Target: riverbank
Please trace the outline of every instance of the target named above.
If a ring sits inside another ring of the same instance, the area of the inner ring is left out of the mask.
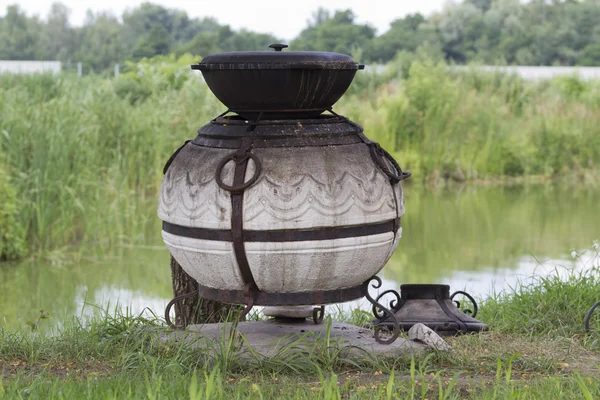
[[[156,318],[107,313],[87,321],[75,319],[65,323],[58,334],[46,335],[33,332],[0,330],[0,397],[7,398],[153,398],[317,398],[321,399],[460,398],[484,399],[511,398],[558,398],[591,399],[600,397],[600,318],[592,318],[592,333],[584,333],[583,320],[588,309],[598,298],[600,291],[600,269],[594,267],[584,272],[572,274],[566,278],[550,276],[485,299],[481,302],[479,318],[490,326],[491,332],[446,339],[453,349],[449,352],[433,352],[409,358],[366,358],[361,361],[347,359],[334,342],[318,341],[313,348],[299,352],[291,345],[272,358],[258,358],[246,353],[242,358],[237,347],[226,339],[214,344],[214,356],[183,343],[157,341],[157,332],[167,329],[162,321]],[[348,322],[359,324],[366,319],[361,311],[347,316]]]

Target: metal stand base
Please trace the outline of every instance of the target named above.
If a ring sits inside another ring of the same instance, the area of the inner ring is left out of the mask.
[[[381,325],[373,323],[375,340],[381,344],[391,344],[398,338],[400,331],[400,326],[394,313],[377,301],[382,295],[394,292],[398,299],[400,298],[397,292],[390,290],[384,292],[375,299],[369,293],[370,286],[377,289],[383,285],[380,277],[374,276],[358,287],[346,289],[340,289],[337,294],[333,291],[321,292],[315,292],[304,294],[305,298],[312,300],[316,298],[320,300],[331,300],[327,303],[339,302],[339,299],[356,299],[364,296],[373,306],[373,312],[378,322],[386,322]],[[205,293],[212,293],[203,287],[193,292],[175,297],[168,303],[165,309],[165,320],[170,328],[184,328],[189,324],[186,320],[183,327],[176,327],[172,322],[170,316],[170,311],[174,304],[184,299],[199,294],[202,298]],[[239,314],[234,322],[235,325],[247,315],[256,303],[253,296],[248,295],[244,297],[242,302],[240,296],[235,296],[236,301],[231,303],[245,305],[244,310]],[[263,301],[259,301],[257,305],[265,305],[264,296],[268,295],[268,300],[275,299],[279,301],[283,299],[292,300],[292,305],[296,305],[298,300],[297,298],[298,294],[292,293],[293,294],[264,294],[260,297]],[[314,308],[312,317],[314,324],[322,324],[325,312],[325,306],[321,305]],[[214,296],[214,293],[209,299],[217,298],[222,301],[224,296]],[[224,291],[213,289],[212,292],[218,292],[223,295]],[[391,302],[391,307],[393,310],[394,302]]]

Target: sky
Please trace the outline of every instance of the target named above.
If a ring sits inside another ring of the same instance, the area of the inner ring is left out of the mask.
[[[235,29],[245,28],[258,32],[271,33],[282,39],[293,39],[306,25],[312,14],[317,8],[322,7],[332,10],[352,8],[359,23],[369,23],[381,34],[387,30],[391,21],[409,14],[418,12],[428,15],[441,9],[446,0],[195,0],[154,0],[150,2],[168,7],[185,10],[192,17],[215,17],[220,24],[228,24]],[[70,20],[74,26],[83,24],[87,9],[96,11],[109,10],[120,17],[125,9],[139,6],[143,0],[61,0],[71,11]],[[0,14],[4,16],[7,5],[17,4],[30,15],[46,16],[50,6],[56,0],[0,0]]]

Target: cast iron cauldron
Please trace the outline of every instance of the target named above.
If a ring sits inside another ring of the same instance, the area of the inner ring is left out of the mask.
[[[201,70],[206,83],[219,100],[231,110],[248,119],[256,119],[261,111],[263,119],[278,119],[313,118],[329,108],[346,92],[358,69],[365,68],[349,56],[337,53],[300,51],[281,51],[287,45],[270,45],[278,51],[232,52],[208,56],[191,68]]]

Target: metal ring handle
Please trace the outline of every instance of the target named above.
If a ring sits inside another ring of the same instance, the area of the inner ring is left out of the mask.
[[[238,193],[249,187],[256,182],[260,175],[261,169],[262,168],[261,163],[258,157],[252,153],[248,153],[241,159],[237,160],[237,153],[232,153],[221,160],[217,167],[216,174],[215,173],[216,184],[223,189],[233,193]],[[223,182],[221,177],[223,168],[228,162],[233,161],[237,164],[245,162],[250,159],[253,160],[255,165],[255,169],[254,174],[249,180],[242,184],[238,186],[228,185]]]
[[[372,158],[375,162],[384,173],[394,184],[399,182],[410,177],[412,173],[408,172],[403,172],[398,164],[391,154],[384,149],[376,142],[369,143]],[[384,161],[384,158],[388,160],[392,165],[395,171],[395,173],[391,171]]]
[[[468,309],[464,311],[466,315],[468,313],[472,314],[471,317],[475,318],[478,312],[478,306],[475,300],[471,295],[466,292],[462,291],[456,291],[450,296],[450,300],[453,300],[454,297],[459,294],[463,295],[469,299],[473,305],[473,311],[469,310]],[[457,307],[459,308],[460,306],[460,302],[456,301],[454,302],[457,303]]]
[[[589,325],[591,317],[596,308],[598,308],[600,305],[600,301],[599,301],[595,303],[588,312],[585,319],[585,331],[588,332],[590,331]]]

